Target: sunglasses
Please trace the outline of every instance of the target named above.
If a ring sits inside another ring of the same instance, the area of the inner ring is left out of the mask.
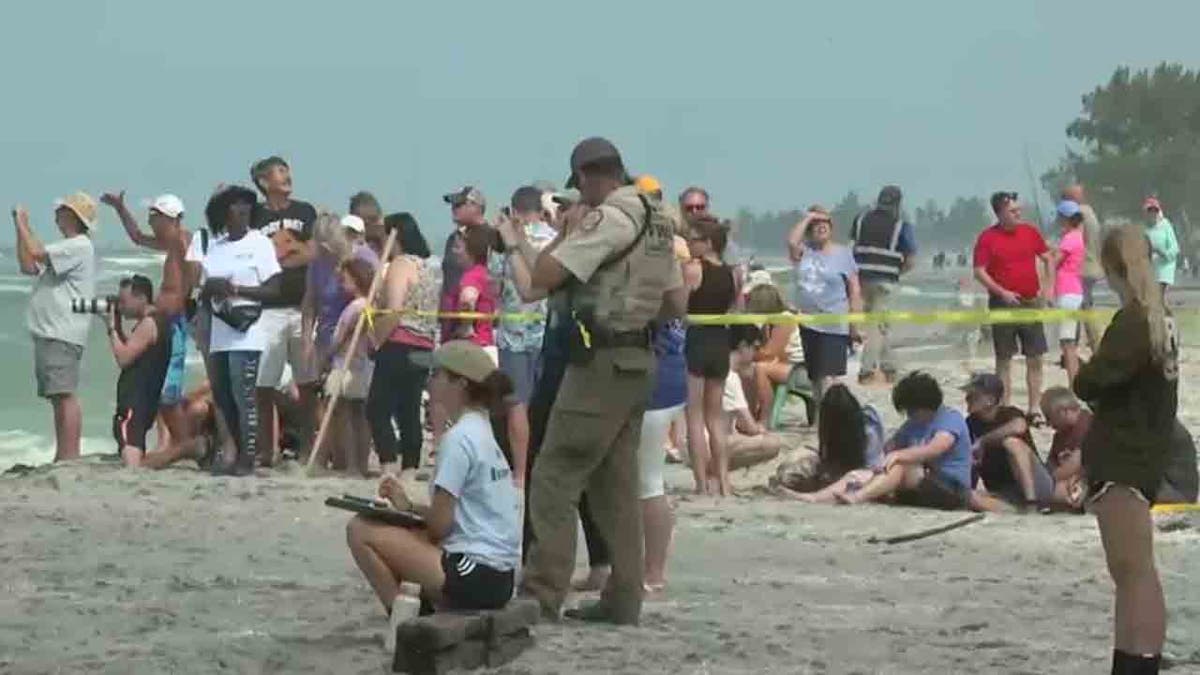
[[[682,209],[686,212],[691,213],[702,212],[707,210],[707,203],[701,204],[684,204]]]

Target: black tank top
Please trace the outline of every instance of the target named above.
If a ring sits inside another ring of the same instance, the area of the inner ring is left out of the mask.
[[[121,371],[117,385],[117,409],[131,407],[137,404],[156,404],[160,397],[171,354],[173,324],[160,314],[156,313],[143,319],[155,322],[158,336],[156,342],[144,351],[138,359]]]
[[[701,258],[702,274],[700,286],[691,292],[688,303],[688,312],[692,314],[719,314],[728,312],[733,303],[735,292],[732,268],[724,264],[713,263]]]

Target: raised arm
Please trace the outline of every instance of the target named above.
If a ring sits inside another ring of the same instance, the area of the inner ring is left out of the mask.
[[[16,248],[20,272],[27,275],[36,275],[39,271],[39,265],[45,264],[48,260],[48,255],[44,247],[30,229],[28,212],[24,207],[16,206],[12,213],[16,230],[17,244]]]
[[[104,193],[101,197],[101,202],[113,208],[120,220],[125,231],[132,242],[139,246],[159,250],[166,250],[169,245],[165,242],[161,242],[152,234],[147,234],[142,232],[135,218],[125,204],[125,189],[118,192],[112,192]]]

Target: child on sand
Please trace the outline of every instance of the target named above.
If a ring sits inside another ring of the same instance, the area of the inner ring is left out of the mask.
[[[936,380],[928,373],[914,372],[899,380],[892,392],[893,405],[907,416],[907,420],[886,444],[882,468],[861,488],[838,496],[839,501],[849,504],[889,500],[901,505],[949,509],[968,507],[971,463],[971,448],[970,435],[962,414],[956,410],[943,406],[943,394]]]
[[[339,398],[331,419],[332,445],[322,449],[322,457],[332,455],[332,468],[365,475],[368,468],[371,440],[366,413],[366,401],[373,372],[373,364],[368,355],[369,341],[365,335],[361,336],[353,354],[349,353],[349,343],[360,317],[368,302],[368,296],[375,271],[371,263],[361,258],[349,258],[338,266],[339,281],[342,289],[353,300],[345,306],[339,315],[331,342],[329,374],[324,385],[325,395],[331,398],[340,391]]]
[[[1039,458],[1026,416],[1019,408],[1003,405],[1004,385],[1000,377],[992,373],[982,372],[973,375],[967,385],[963,387],[968,412],[967,425],[971,433],[973,462],[976,469],[973,473],[972,482],[982,481],[987,493],[1020,510],[1048,505],[1053,496],[1054,482],[1048,470]],[[987,499],[975,500],[975,505],[987,510],[993,510],[992,505],[1004,510],[1004,506]]]
[[[1150,262],[1150,249],[1143,229],[1127,226],[1111,231],[1102,243],[1101,262],[1109,285],[1121,299],[1121,306],[1110,324],[1093,359],[1082,366],[1073,386],[1076,394],[1094,409],[1092,427],[1082,443],[1082,462],[1089,486],[1086,505],[1097,516],[1103,548],[1115,588],[1113,673],[1158,673],[1166,627],[1166,609],[1153,554],[1153,525],[1150,509],[1164,475],[1178,407],[1178,343],[1174,321],[1167,311]]]
[[[728,469],[740,469],[769,460],[777,456],[783,446],[783,438],[771,433],[752,415],[743,387],[742,375],[753,370],[755,356],[762,343],[762,332],[755,325],[732,326],[731,332],[732,350],[729,356],[730,370],[726,377],[722,398],[722,406],[727,434]]]

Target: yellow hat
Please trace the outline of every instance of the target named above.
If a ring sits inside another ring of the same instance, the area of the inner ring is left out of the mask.
[[[650,174],[644,174],[637,177],[635,184],[637,190],[643,194],[654,194],[663,192],[659,180]]]
[[[90,232],[95,232],[97,225],[97,206],[95,201],[90,195],[81,191],[56,200],[54,204],[55,208],[66,208],[73,212]]]

